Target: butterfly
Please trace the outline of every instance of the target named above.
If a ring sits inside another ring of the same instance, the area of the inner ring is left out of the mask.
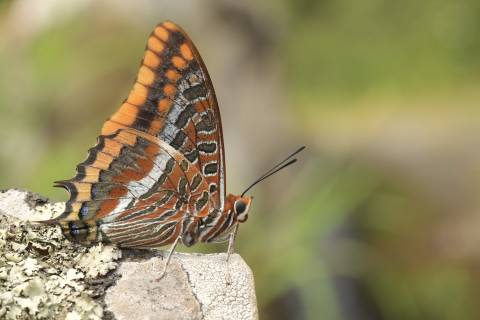
[[[58,224],[68,239],[84,243],[99,242],[116,243],[119,247],[136,248],[155,248],[172,244],[165,267],[179,241],[188,247],[199,242],[219,242],[229,240],[228,255],[233,249],[233,244],[239,224],[247,220],[252,197],[244,195],[250,188],[267,177],[296,161],[293,157],[301,148],[274,167],[256,181],[240,195],[226,194],[225,159],[224,145],[220,112],[210,77],[198,51],[188,36],[178,25],[168,21],[157,25],[149,37],[141,65],[132,90],[118,110],[104,123],[96,145],[88,151],[88,158],[78,165],[76,176],[70,180],[57,181],[55,186],[65,188],[70,194],[64,212],[56,218],[42,222],[49,224]]]

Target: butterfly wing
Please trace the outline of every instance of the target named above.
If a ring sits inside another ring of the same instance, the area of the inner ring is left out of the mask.
[[[107,240],[127,246],[156,246],[169,243],[180,233],[187,216],[204,217],[212,207],[222,212],[225,198],[225,167],[223,137],[219,110],[213,87],[207,71],[198,51],[183,30],[172,22],[165,22],[157,26],[149,37],[140,69],[132,90],[117,112],[112,115],[104,124],[96,146],[89,150],[88,159],[77,166],[77,175],[72,179],[57,183],[69,191],[71,196],[62,215],[51,221],[60,224],[67,235],[78,240]],[[190,195],[190,205],[184,203]]]
[[[70,180],[57,182],[58,185],[67,189],[71,195],[63,214],[57,220],[70,238],[81,241],[90,241],[99,240],[113,242],[126,247],[146,247],[159,246],[173,242],[180,235],[184,228],[184,222],[204,217],[210,212],[212,204],[208,190],[208,184],[202,173],[179,152],[164,141],[134,129],[121,129],[114,134],[107,136],[100,136],[98,144],[90,150],[88,159],[77,166],[78,172],[76,177]]]
[[[217,209],[223,210],[225,195],[225,165],[223,136],[219,108],[213,87],[208,73],[198,51],[191,40],[181,28],[171,22],[164,22],[156,27],[148,39],[147,46],[137,78],[131,92],[118,111],[105,122],[102,129],[102,135],[109,135],[121,128],[133,128],[157,137],[166,142],[181,153],[203,173],[208,183],[212,199]]]

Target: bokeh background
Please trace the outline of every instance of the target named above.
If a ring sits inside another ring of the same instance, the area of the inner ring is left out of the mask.
[[[116,109],[129,92],[143,53],[146,38],[156,23],[170,18],[184,27],[197,44],[213,79],[222,113],[226,147],[228,190],[236,194],[265,170],[300,145],[308,146],[298,163],[253,189],[255,200],[248,223],[241,226],[236,248],[254,270],[261,319],[480,319],[480,139],[480,2],[473,0],[372,0],[186,1],[0,0],[0,188],[27,188],[63,202],[68,195],[51,187],[52,181],[72,177],[76,164],[84,159],[87,149],[93,145],[104,120]],[[194,250],[203,252],[224,250],[224,246],[196,246]]]

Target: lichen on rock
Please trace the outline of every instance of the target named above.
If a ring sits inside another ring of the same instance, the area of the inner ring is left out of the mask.
[[[99,244],[89,248],[69,242],[62,234],[59,227],[41,225],[27,221],[26,217],[35,220],[49,219],[63,211],[63,204],[51,204],[29,193],[16,190],[9,190],[0,194],[0,319],[101,319],[103,314],[103,296],[98,294],[95,284],[101,282],[103,277],[108,283],[108,273],[116,268],[118,260],[121,256],[121,252],[117,247]]]

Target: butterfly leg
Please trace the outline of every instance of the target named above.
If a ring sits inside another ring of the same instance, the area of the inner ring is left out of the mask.
[[[228,263],[230,256],[230,255],[234,253],[234,244],[236,236],[238,229],[238,223],[234,228],[234,230],[230,233],[229,238],[229,240],[227,252],[227,256],[226,260]]]
[[[231,274],[230,276],[229,267],[228,261],[229,262],[230,255],[234,253],[234,244],[236,236],[238,229],[238,223],[234,228],[234,229],[229,235],[229,241],[228,245],[226,263],[227,263],[227,267],[226,284],[229,285],[232,283]]]
[[[171,247],[167,256],[167,257],[164,268],[161,275],[160,276],[156,281],[158,281],[162,279],[165,276],[167,269],[168,266],[174,251],[179,242],[181,238],[182,237],[177,237],[177,238]]]

